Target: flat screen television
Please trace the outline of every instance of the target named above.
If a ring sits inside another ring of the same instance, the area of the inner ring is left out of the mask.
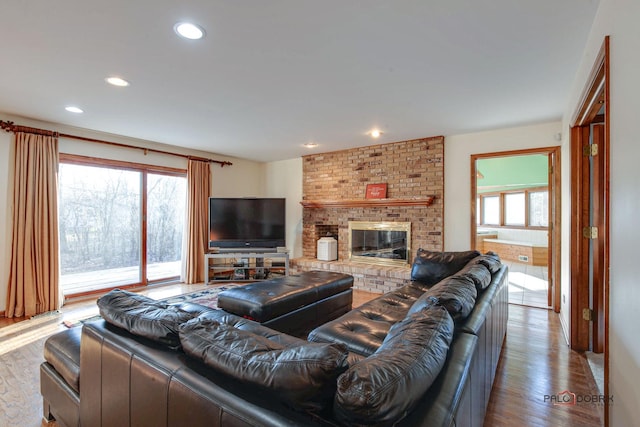
[[[209,248],[276,248],[285,246],[285,198],[223,198],[209,197]]]

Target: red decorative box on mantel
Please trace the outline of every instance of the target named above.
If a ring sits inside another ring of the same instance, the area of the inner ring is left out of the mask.
[[[378,183],[376,184],[367,184],[366,188],[365,199],[383,199],[387,197],[387,183]]]

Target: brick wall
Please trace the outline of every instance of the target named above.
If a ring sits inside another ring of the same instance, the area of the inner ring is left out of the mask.
[[[403,199],[436,196],[432,206],[415,206],[360,208],[303,208],[303,257],[316,258],[317,239],[325,235],[328,229],[338,229],[338,260],[348,259],[348,221],[388,221],[411,222],[411,258],[419,248],[443,250],[443,221],[444,211],[443,202],[444,180],[444,137],[426,138],[357,148],[335,152],[304,156],[303,161],[303,200],[321,200],[364,199],[366,183],[387,183],[387,197]]]

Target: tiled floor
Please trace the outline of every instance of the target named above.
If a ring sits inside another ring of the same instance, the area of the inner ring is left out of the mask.
[[[604,394],[604,353],[594,353],[588,350],[585,354],[590,368],[597,385],[600,394]]]
[[[509,268],[509,303],[541,308],[550,308],[547,303],[548,281],[548,267],[531,266],[521,263],[505,261]]]

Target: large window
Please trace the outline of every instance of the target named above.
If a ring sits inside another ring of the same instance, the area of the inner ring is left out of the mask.
[[[544,228],[548,227],[548,189],[544,188],[538,188],[530,190],[496,192],[480,194],[477,200],[477,225],[514,227],[517,228],[525,227],[536,228]]]
[[[85,293],[100,289],[141,284],[178,277],[180,273],[182,234],[185,214],[186,194],[186,179],[184,171],[174,170],[160,170],[142,165],[117,162],[104,162],[80,158],[75,156],[62,155],[59,170],[59,213],[61,286],[65,295]]]

